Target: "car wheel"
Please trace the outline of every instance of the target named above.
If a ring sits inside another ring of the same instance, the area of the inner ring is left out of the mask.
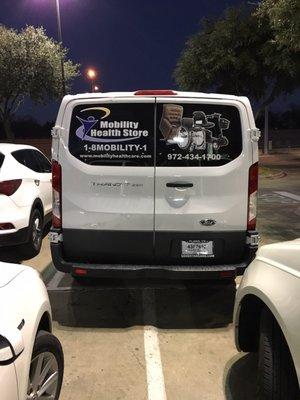
[[[60,394],[62,384],[64,367],[64,361],[62,348],[58,339],[53,335],[44,331],[40,331],[37,335],[34,345],[30,368],[30,371],[27,394],[27,400],[47,399],[46,398],[57,400]]]
[[[34,209],[32,213],[30,219],[29,228],[29,239],[27,243],[21,246],[21,252],[24,257],[28,259],[34,257],[39,254],[41,248],[43,236],[43,217],[41,213],[38,209]]]
[[[288,346],[281,330],[276,320],[268,309],[264,309],[261,316],[259,348],[258,375],[258,386],[259,400],[299,400],[300,396],[296,373],[290,352]]]

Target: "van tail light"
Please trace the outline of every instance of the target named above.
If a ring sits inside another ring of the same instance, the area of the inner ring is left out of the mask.
[[[87,275],[87,270],[82,268],[75,268],[74,273],[76,275],[82,276]]]
[[[20,179],[14,179],[16,180],[11,180],[1,181],[0,184],[0,194],[7,195],[5,196],[10,196],[14,194],[18,189],[20,186],[22,182],[22,180]]]
[[[258,185],[258,163],[255,163],[250,167],[249,172],[248,193],[248,208],[247,229],[250,230],[255,230],[256,228],[257,205]]]
[[[147,95],[152,96],[170,96],[177,95],[177,92],[176,92],[172,90],[139,90],[135,92],[134,95],[147,96]]]
[[[53,160],[52,163],[52,188],[53,198],[52,221],[52,226],[55,228],[60,228],[62,227],[61,196],[61,185],[62,181],[61,166],[57,161]]]

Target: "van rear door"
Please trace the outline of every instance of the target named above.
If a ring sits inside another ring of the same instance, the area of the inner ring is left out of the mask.
[[[62,216],[64,256],[66,260],[89,263],[143,263],[153,258],[154,204],[154,98],[128,98],[127,97],[70,102],[67,108],[63,125],[66,132],[62,134],[63,147],[60,144],[59,159],[62,169]]]
[[[245,106],[240,101],[182,98],[175,96],[171,98],[157,98],[156,141],[155,210],[155,255],[157,262],[176,264],[214,264],[235,263],[241,261],[245,249],[247,224],[248,182],[249,168],[252,162],[251,143],[247,130],[249,124]]]

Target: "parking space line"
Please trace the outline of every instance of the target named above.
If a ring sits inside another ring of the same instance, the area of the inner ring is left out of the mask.
[[[148,288],[143,290],[143,308],[145,325],[144,328],[144,344],[147,380],[148,400],[167,400],[166,394],[165,385],[160,352],[158,333],[157,328],[154,326],[156,322],[155,303],[155,294],[154,289]],[[150,323],[152,325],[146,325]]]
[[[48,290],[57,290],[59,285],[59,284],[63,278],[65,274],[64,273],[60,271],[56,271],[56,272],[50,281],[48,282],[47,287]]]
[[[281,191],[275,191],[274,193],[278,194],[285,197],[295,200],[299,202],[300,202],[300,196],[289,192]]]

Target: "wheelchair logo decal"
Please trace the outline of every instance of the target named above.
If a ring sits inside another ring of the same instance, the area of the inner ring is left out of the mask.
[[[222,147],[228,146],[229,142],[226,136],[224,136],[223,131],[229,129],[230,123],[228,119],[222,117],[222,114],[218,113],[207,115],[202,111],[194,111],[192,117],[183,117],[184,108],[180,105],[174,104],[164,104],[162,116],[159,127],[162,134],[167,144],[176,144],[181,150],[185,150],[189,152],[197,151],[201,153],[213,154],[217,154],[219,149]]]

